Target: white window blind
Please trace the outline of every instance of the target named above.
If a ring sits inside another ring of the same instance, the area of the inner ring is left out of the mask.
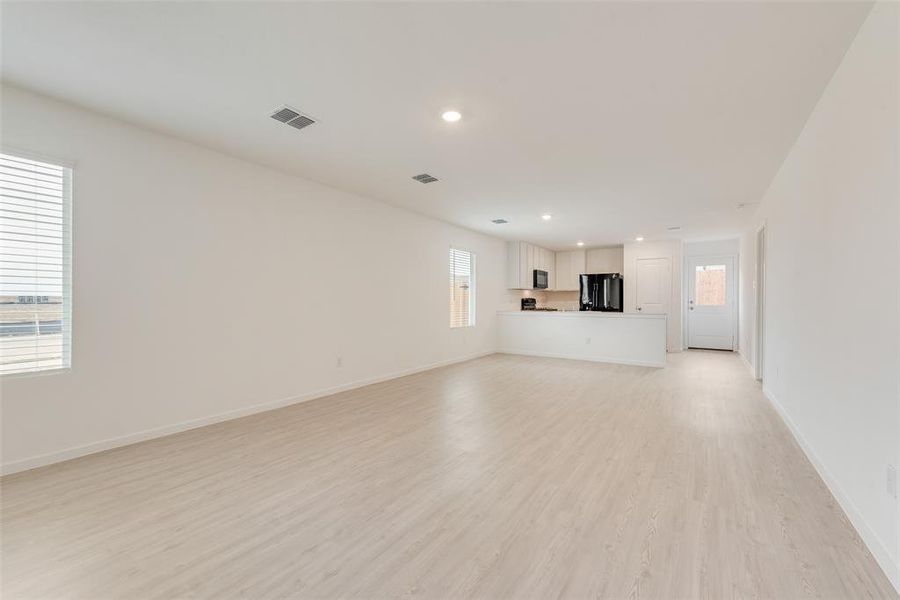
[[[475,322],[475,269],[474,265],[475,257],[472,253],[462,250],[451,248],[449,252],[450,280],[450,328],[474,326]]]
[[[61,166],[0,153],[0,375],[63,368],[70,366],[71,328],[71,169]]]

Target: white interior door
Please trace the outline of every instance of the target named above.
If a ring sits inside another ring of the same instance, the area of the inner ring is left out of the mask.
[[[668,314],[669,302],[671,295],[671,271],[669,258],[643,258],[636,260],[636,311],[647,314]]]
[[[735,285],[734,258],[729,256],[723,257],[695,257],[688,260],[688,346],[692,348],[734,350],[735,300]]]

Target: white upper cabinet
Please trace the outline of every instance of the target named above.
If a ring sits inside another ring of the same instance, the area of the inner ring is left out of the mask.
[[[529,257],[527,244],[520,242],[507,242],[507,287],[510,289],[526,289],[524,283],[527,278]]]
[[[586,257],[585,251],[581,250],[561,252],[555,253],[555,271],[556,277],[554,289],[564,291],[579,291],[579,275],[585,273]]]
[[[548,290],[579,291],[579,275],[585,273],[624,273],[623,247],[617,247],[556,252],[524,242],[507,242],[508,257],[507,284],[508,289],[533,289],[533,271],[537,269],[548,272]]]
[[[542,248],[536,248],[540,258],[538,264],[535,268],[548,272],[548,289],[555,289],[555,276],[556,272],[555,259],[555,252]]]
[[[556,275],[555,252],[524,242],[507,242],[507,288],[512,289],[533,289],[533,270],[539,270],[548,271],[548,289],[555,289]]]
[[[588,250],[586,253],[586,269],[583,273],[624,273],[624,246],[601,248]]]

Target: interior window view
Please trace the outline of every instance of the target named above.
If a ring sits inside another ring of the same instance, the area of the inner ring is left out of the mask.
[[[470,252],[451,248],[449,252],[450,264],[450,324],[451,328],[474,326],[474,318],[476,313],[475,306],[474,256]]]
[[[0,240],[2,251],[0,257],[0,374],[31,372],[69,367],[69,322],[70,212],[70,171],[64,167],[17,156],[0,153],[0,209],[3,219]]]
[[[0,0],[0,596],[5,600],[361,599],[486,600],[900,599],[900,2],[892,0],[720,1],[236,1]]]

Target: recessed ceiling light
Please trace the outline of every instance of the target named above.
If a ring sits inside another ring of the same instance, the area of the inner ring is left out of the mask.
[[[580,241],[575,244],[580,247],[585,245],[586,244],[582,241]]]
[[[552,215],[550,214],[543,214],[541,218],[546,221],[552,219]]]
[[[635,238],[635,241],[640,242],[641,242],[645,239],[644,238],[643,236],[639,236]]]
[[[450,110],[443,112],[441,116],[444,121],[449,122],[458,122],[461,118],[461,113],[457,111],[453,110]]]

